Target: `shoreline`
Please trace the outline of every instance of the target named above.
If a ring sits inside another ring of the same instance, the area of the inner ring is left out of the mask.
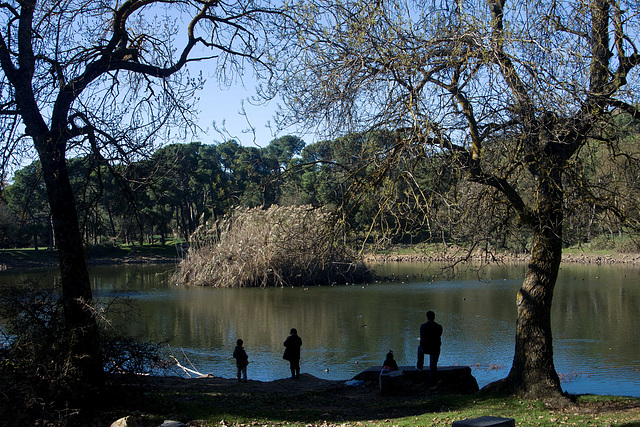
[[[462,251],[450,251],[442,253],[405,253],[367,254],[363,256],[362,261],[366,263],[426,263],[430,262],[459,263],[502,264],[517,263],[528,263],[530,258],[530,254],[474,254],[469,256]],[[621,264],[632,265],[640,265],[640,254],[634,253],[601,254],[584,252],[580,253],[571,253],[562,254],[562,264],[609,265]],[[177,256],[142,254],[130,254],[123,256],[103,256],[87,259],[88,266],[130,265],[137,264],[179,264],[182,258]],[[34,257],[21,257],[15,256],[3,257],[0,251],[0,272],[10,272],[25,269],[57,268],[58,262],[55,252],[50,252],[44,256]]]
[[[145,255],[129,255],[122,257],[106,257],[88,258],[87,263],[89,268],[93,266],[125,265],[144,264],[178,264],[182,259],[177,256],[173,257],[169,256]],[[43,259],[20,259],[22,260],[10,259],[4,260],[0,258],[0,272],[10,272],[25,269],[37,269],[58,268],[58,260],[54,255],[49,258]]]
[[[530,254],[499,254],[463,256],[457,251],[456,253],[431,254],[369,254],[364,257],[365,262],[383,263],[404,262],[441,262],[458,263],[465,262],[491,264],[526,263],[529,262]],[[602,265],[621,264],[640,265],[640,254],[598,254],[586,253],[566,253],[562,255],[562,264],[591,264]]]
[[[286,378],[265,382],[250,380],[245,382],[208,375],[197,378],[165,377],[123,377],[116,381],[120,399],[113,404],[113,410],[104,411],[102,418],[106,425],[122,417],[136,417],[142,425],[159,425],[165,420],[178,420],[191,426],[223,426],[246,427],[267,425],[281,427],[295,426],[326,427],[400,425],[451,426],[453,421],[474,418],[487,413],[515,419],[518,425],[557,425],[559,419],[568,425],[581,425],[587,423],[591,425],[636,425],[640,412],[640,398],[572,395],[572,404],[566,405],[562,402],[557,406],[550,402],[545,405],[517,397],[494,396],[486,393],[456,394],[439,389],[422,389],[410,387],[398,393],[381,393],[377,384],[348,385],[342,380],[324,380],[303,372],[298,381]]]

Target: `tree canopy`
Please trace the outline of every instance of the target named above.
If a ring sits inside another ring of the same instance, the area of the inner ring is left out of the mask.
[[[99,385],[102,371],[98,334],[77,211],[67,159],[71,155],[87,154],[98,164],[109,167],[115,162],[126,163],[151,153],[155,143],[177,131],[184,135],[193,125],[197,111],[195,94],[202,86],[202,77],[188,74],[188,63],[210,59],[222,84],[249,64],[259,73],[268,70],[261,58],[261,43],[269,40],[264,30],[270,13],[267,2],[206,0],[98,2],[67,0],[56,2],[27,0],[6,2],[1,5],[0,52],[0,124],[2,151],[2,167],[8,165],[11,157],[35,150],[42,170],[59,257],[66,334],[61,351],[61,360],[69,360],[72,371],[85,386]]]
[[[302,0],[287,11],[299,30],[283,33],[283,41],[290,44],[279,64],[283,64],[280,83],[285,99],[280,123],[301,123],[335,132],[381,129],[396,133],[395,143],[380,152],[377,171],[384,171],[387,164],[414,158],[425,162],[437,157],[466,179],[466,185],[501,217],[511,217],[530,231],[533,244],[530,265],[517,299],[518,315],[514,362],[508,377],[494,387],[536,397],[560,396],[560,384],[553,362],[550,309],[560,263],[565,215],[577,212],[565,203],[568,191],[578,191],[598,209],[607,209],[619,217],[634,218],[635,203],[615,201],[600,183],[583,179],[586,163],[602,169],[604,157],[612,160],[621,155],[637,166],[637,142],[624,144],[609,131],[623,119],[637,117],[640,11],[636,2],[599,0],[567,2],[545,1],[510,2],[505,0],[416,2],[408,0],[364,1]],[[416,206],[428,206],[433,192],[406,176],[420,199]],[[461,195],[460,191],[439,196]],[[478,223],[480,231],[491,231]]]

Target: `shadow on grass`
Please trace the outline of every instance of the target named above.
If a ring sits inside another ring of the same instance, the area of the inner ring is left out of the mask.
[[[113,389],[120,402],[115,404],[119,409],[119,414],[114,414],[114,419],[136,411],[145,413],[151,421],[161,421],[165,419],[175,419],[185,422],[191,420],[207,420],[214,423],[223,420],[240,422],[248,420],[264,422],[269,424],[286,422],[293,423],[311,423],[320,420],[329,423],[339,423],[365,421],[377,421],[435,413],[461,410],[476,405],[480,397],[476,395],[449,395],[422,388],[392,395],[381,395],[376,386],[347,387],[340,381],[318,390],[300,390],[294,380],[280,380],[284,387],[277,390],[274,384],[251,382],[247,384],[238,384],[232,380],[220,380],[214,384],[199,380],[187,380],[181,383],[154,383],[150,381],[122,384]],[[290,381],[291,388],[287,390],[285,381]],[[192,387],[185,385],[191,381]]]
[[[117,246],[107,245],[89,247],[86,252],[88,263],[109,264],[118,264],[133,257],[146,258],[147,263],[175,262],[181,258],[174,244],[148,244],[143,246],[135,245],[121,245]],[[53,268],[58,266],[58,255],[57,250],[42,249],[36,251],[32,248],[24,248],[20,249],[0,249],[0,266],[12,270],[39,268]]]
[[[222,378],[187,379],[172,377],[149,377],[121,380],[112,383],[110,390],[111,399],[102,418],[105,422],[112,422],[119,418],[136,413],[144,414],[144,425],[161,425],[163,420],[171,419],[183,422],[198,420],[193,425],[243,424],[252,425],[284,425],[288,424],[331,425],[365,423],[381,424],[393,419],[408,425],[425,423],[433,425],[451,425],[452,421],[488,415],[514,418],[522,425],[556,425],[560,421],[576,425],[591,423],[598,425],[615,420],[618,426],[640,427],[640,399],[609,396],[575,396],[578,407],[564,408],[551,408],[543,402],[479,393],[467,395],[453,394],[417,387],[395,395],[381,395],[375,385],[351,387],[340,381],[326,381],[304,374],[300,380],[283,379],[270,382],[251,381],[244,383]]]

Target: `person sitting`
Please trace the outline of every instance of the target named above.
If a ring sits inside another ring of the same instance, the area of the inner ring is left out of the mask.
[[[398,366],[394,358],[393,352],[390,350],[387,354],[385,359],[383,363],[383,366],[382,370],[385,371],[396,371],[398,370]]]

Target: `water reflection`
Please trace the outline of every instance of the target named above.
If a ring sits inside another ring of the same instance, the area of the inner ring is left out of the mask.
[[[481,386],[507,375],[512,362],[516,313],[515,299],[525,271],[524,265],[494,266],[480,270],[460,269],[452,280],[439,265],[413,264],[374,265],[377,274],[388,281],[355,286],[260,289],[179,288],[170,282],[169,267],[105,267],[92,269],[92,284],[99,300],[108,301],[115,295],[124,295],[135,302],[135,311],[124,306],[112,315],[113,326],[127,328],[136,335],[169,343],[178,359],[188,358],[199,371],[231,378],[236,374],[232,353],[237,338],[243,338],[250,360],[248,374],[251,379],[271,380],[288,376],[288,363],[282,359],[283,343],[291,327],[296,327],[303,340],[301,370],[322,378],[348,379],[368,366],[380,364],[388,350],[392,349],[400,365],[415,365],[419,326],[425,319],[425,311],[433,309],[444,328],[441,365],[469,365]],[[556,367],[563,379],[563,386],[568,392],[628,395],[640,396],[640,351],[635,326],[640,311],[638,283],[640,268],[627,266],[568,265],[562,268],[556,289],[552,316]]]

